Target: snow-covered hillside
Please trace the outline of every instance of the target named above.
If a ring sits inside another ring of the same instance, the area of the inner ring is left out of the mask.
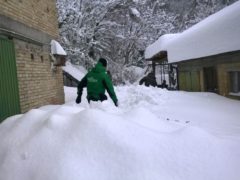
[[[110,100],[100,104],[88,104],[85,98],[87,92],[84,92],[81,105],[77,105],[74,101],[76,97],[76,88],[65,88],[66,104],[55,106],[51,105],[32,110],[24,114],[11,117],[0,124],[0,180],[7,180],[84,180],[130,180],[134,179],[141,180],[220,180],[238,180],[240,176],[240,120],[240,102],[232,100],[210,93],[193,93],[168,91],[156,88],[134,85],[117,87],[116,92],[121,104],[117,109]]]
[[[62,43],[68,54],[68,59],[71,59],[72,63],[84,66],[88,70],[101,55],[109,61],[109,68],[114,71],[113,76],[115,83],[123,83],[125,80],[122,71],[133,65],[143,67],[144,63],[143,51],[151,44],[155,41],[162,35],[168,33],[179,33],[188,28],[212,14],[238,0],[190,0],[160,0],[156,1],[150,0],[100,0],[70,0],[57,0],[57,4],[59,16],[59,29]]]

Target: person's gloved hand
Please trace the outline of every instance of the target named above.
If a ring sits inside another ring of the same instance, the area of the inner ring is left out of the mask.
[[[76,99],[76,103],[78,104],[81,103],[81,96],[78,95]]]
[[[114,103],[117,108],[119,104],[118,105],[118,101],[115,101]]]

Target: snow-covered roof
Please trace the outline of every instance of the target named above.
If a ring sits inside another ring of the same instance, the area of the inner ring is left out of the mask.
[[[146,48],[145,53],[145,59],[149,59],[156,55],[157,54],[161,51],[165,51],[167,50],[167,46],[166,46],[168,42],[169,42],[173,39],[175,39],[173,38],[177,36],[180,34],[166,34],[162,36],[156,41],[152,44]]]
[[[158,47],[150,48],[152,45],[147,48],[149,52],[155,52],[151,54],[153,56],[162,51],[167,49],[168,57],[168,62],[176,62],[214,55],[233,51],[240,50],[240,1],[238,1],[233,4],[214,14],[188,29],[177,36],[170,40],[172,41],[162,42],[165,46],[160,46],[161,42],[158,42],[159,46]]]
[[[137,16],[135,17],[140,17],[140,12],[135,8],[130,8],[132,15]]]
[[[66,66],[62,67],[63,70],[68,73],[76,79],[79,80],[81,80],[87,72],[87,71],[84,67],[80,66],[76,66],[71,64],[70,62],[66,62]]]
[[[50,42],[51,46],[51,54],[63,55],[67,55],[67,54],[60,44],[58,44],[60,43],[55,40],[51,40],[51,44]]]

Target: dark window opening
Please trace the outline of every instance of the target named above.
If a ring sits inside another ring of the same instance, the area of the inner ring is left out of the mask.
[[[31,59],[33,62],[34,58],[34,54],[31,53]]]
[[[44,61],[44,60],[43,56],[40,56],[42,64]]]
[[[217,75],[217,71],[215,67],[207,67],[205,68],[204,69],[204,81],[205,91],[208,92],[213,92],[218,93],[218,84]]]
[[[240,71],[232,71],[234,72],[229,72],[230,82],[230,92],[233,93],[239,93],[240,91]]]

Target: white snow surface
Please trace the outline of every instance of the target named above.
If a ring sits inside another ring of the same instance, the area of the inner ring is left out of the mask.
[[[51,54],[62,55],[66,56],[67,54],[63,48],[60,44],[58,44],[60,43],[55,40],[51,40],[51,44],[50,42],[51,46]]]
[[[152,45],[149,46],[146,50],[146,58],[150,58],[158,53],[167,49],[169,62],[176,62],[214,55],[229,52],[240,50],[240,43],[239,39],[240,29],[240,1],[238,1],[233,4],[212,15],[178,35],[169,41],[158,42],[159,40]],[[162,44],[166,44],[166,45],[162,47]]]
[[[84,91],[81,104],[77,105],[74,101],[76,97],[76,88],[64,87],[66,100],[65,105],[54,105],[44,106],[38,109],[33,109],[24,114],[10,117],[0,124],[0,180],[106,180],[160,180],[239,180],[240,174],[240,102],[210,93],[201,93],[177,92],[136,85],[116,87],[116,93],[119,99],[120,105],[117,109],[110,100],[89,105],[86,100],[86,91]]]
[[[65,63],[67,64],[61,68],[66,72],[67,72],[75,78],[75,79],[80,80],[84,77],[87,72],[87,71],[84,67],[76,65],[71,64],[69,61]]]

